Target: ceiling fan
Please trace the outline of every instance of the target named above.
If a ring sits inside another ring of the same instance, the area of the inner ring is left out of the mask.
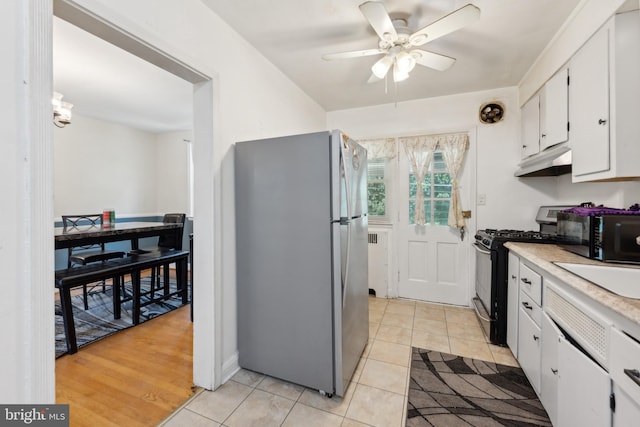
[[[372,74],[368,82],[371,83],[383,79],[393,66],[393,82],[402,81],[409,77],[409,72],[418,64],[441,71],[448,69],[456,60],[450,57],[416,48],[470,24],[480,18],[480,9],[470,3],[462,7],[417,31],[411,32],[405,19],[392,19],[387,12],[383,3],[378,1],[368,1],[358,6],[379,37],[378,48],[354,51],[326,54],[321,57],[326,60],[342,59],[385,54],[371,68]]]

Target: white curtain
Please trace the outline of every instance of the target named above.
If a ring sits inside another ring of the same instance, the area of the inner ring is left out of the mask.
[[[356,141],[367,150],[367,158],[372,160],[375,159],[392,159],[396,157],[397,150],[396,147],[396,138],[380,138],[376,139],[361,139]]]
[[[427,172],[435,149],[439,138],[431,136],[414,136],[412,137],[403,137],[399,139],[403,146],[410,162],[417,182],[417,187],[416,200],[414,210],[414,223],[421,226],[425,225],[424,199],[423,182]]]
[[[463,235],[466,224],[462,214],[462,208],[460,198],[458,182],[458,177],[469,143],[467,134],[449,134],[445,135],[440,135],[438,139],[438,147],[442,152],[445,163],[451,178],[452,188],[451,201],[448,219],[448,225],[453,228],[457,228],[461,230],[461,236]]]

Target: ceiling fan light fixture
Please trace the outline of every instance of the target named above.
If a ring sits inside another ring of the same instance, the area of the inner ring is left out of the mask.
[[[416,63],[416,59],[409,53],[405,51],[401,51],[396,57],[396,63],[399,70],[403,72],[408,73],[415,67]]]
[[[393,64],[394,63],[394,59],[392,56],[386,55],[374,64],[371,69],[373,74],[380,79],[383,79]]]
[[[393,72],[393,78],[395,83],[408,79],[409,76],[408,71],[405,71],[399,68],[397,61],[394,65]]]

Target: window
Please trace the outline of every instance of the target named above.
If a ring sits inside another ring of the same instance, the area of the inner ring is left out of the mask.
[[[429,225],[447,225],[452,192],[451,177],[447,170],[441,151],[435,151],[428,171],[423,182],[423,186],[425,218],[425,223]],[[414,225],[414,211],[417,189],[417,182],[414,174],[410,170],[409,179],[409,223]]]
[[[388,188],[387,181],[387,159],[368,159],[368,211],[369,215],[372,220],[387,220],[388,210],[387,192]]]

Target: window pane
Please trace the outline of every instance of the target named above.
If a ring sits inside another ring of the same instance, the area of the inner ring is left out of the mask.
[[[448,225],[448,217],[450,202],[450,200],[437,200],[433,202],[434,208],[434,224],[439,225]]]
[[[423,187],[425,214],[425,223],[431,225],[447,225],[449,208],[452,190],[451,177],[446,168],[442,152],[438,151],[434,153],[428,172],[423,181]],[[415,177],[410,168],[409,181],[409,224],[415,224],[414,209],[417,190],[417,182]]]
[[[369,215],[380,216],[385,216],[385,195],[386,195],[384,182],[369,182],[368,187],[368,209]]]
[[[370,159],[368,163],[368,211],[370,216],[378,216],[382,217],[386,216],[386,184],[385,175],[386,159]]]
[[[376,159],[372,160],[368,160],[368,181],[379,181],[384,180],[385,176],[385,163],[384,159]]]
[[[426,225],[430,225],[433,223],[432,218],[432,201],[430,200],[426,200],[424,206],[425,204],[425,223]]]

